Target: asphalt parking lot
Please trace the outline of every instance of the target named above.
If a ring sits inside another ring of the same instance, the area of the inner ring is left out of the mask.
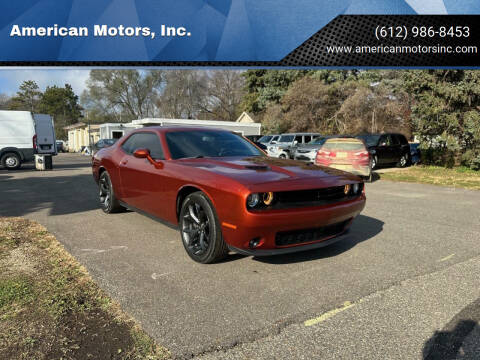
[[[295,358],[340,358],[391,359],[432,358],[440,351],[455,351],[453,358],[474,359],[480,352],[479,340],[480,256],[480,192],[424,185],[379,181],[367,185],[367,207],[354,223],[349,239],[315,251],[275,257],[257,258],[233,255],[220,264],[202,265],[192,262],[185,252],[177,231],[154,220],[133,212],[106,215],[99,209],[96,188],[89,166],[89,158],[74,154],[61,154],[54,158],[54,171],[38,172],[28,165],[18,171],[0,170],[0,216],[24,216],[43,223],[90,272],[96,281],[126,309],[162,345],[168,348],[175,357],[290,359]],[[452,338],[452,346],[443,347],[443,340]]]

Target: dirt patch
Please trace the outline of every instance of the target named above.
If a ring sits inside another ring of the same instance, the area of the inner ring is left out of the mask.
[[[0,218],[0,359],[164,359],[170,356],[167,351],[159,346],[110,298],[96,285],[82,266],[64,250],[60,243],[39,224],[18,218]]]

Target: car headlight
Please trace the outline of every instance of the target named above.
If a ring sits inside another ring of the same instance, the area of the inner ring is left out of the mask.
[[[275,197],[273,192],[265,192],[263,193],[254,193],[250,194],[247,198],[247,207],[251,209],[252,208],[258,207],[260,205],[269,206],[274,203]]]
[[[247,205],[249,208],[253,208],[258,205],[258,204],[260,200],[260,195],[257,193],[253,193],[249,195],[247,199]]]

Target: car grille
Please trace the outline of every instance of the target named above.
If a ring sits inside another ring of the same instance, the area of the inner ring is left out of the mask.
[[[338,223],[332,224],[327,226],[315,228],[281,232],[277,233],[275,238],[275,242],[276,246],[285,246],[306,243],[324,239],[337,235],[343,232],[351,219]]]
[[[267,209],[277,209],[294,208],[312,206],[319,206],[326,205],[338,202],[351,200],[356,198],[360,195],[345,195],[344,190],[344,186],[336,186],[327,188],[291,191],[277,192],[275,194],[275,202]],[[361,182],[359,186],[364,186]]]

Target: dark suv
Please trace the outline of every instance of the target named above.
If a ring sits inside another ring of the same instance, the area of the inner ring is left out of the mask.
[[[368,134],[355,136],[364,141],[371,156],[372,169],[376,168],[379,166],[393,164],[399,167],[404,167],[410,164],[411,162],[410,146],[405,136],[401,134],[391,133],[384,134]]]

